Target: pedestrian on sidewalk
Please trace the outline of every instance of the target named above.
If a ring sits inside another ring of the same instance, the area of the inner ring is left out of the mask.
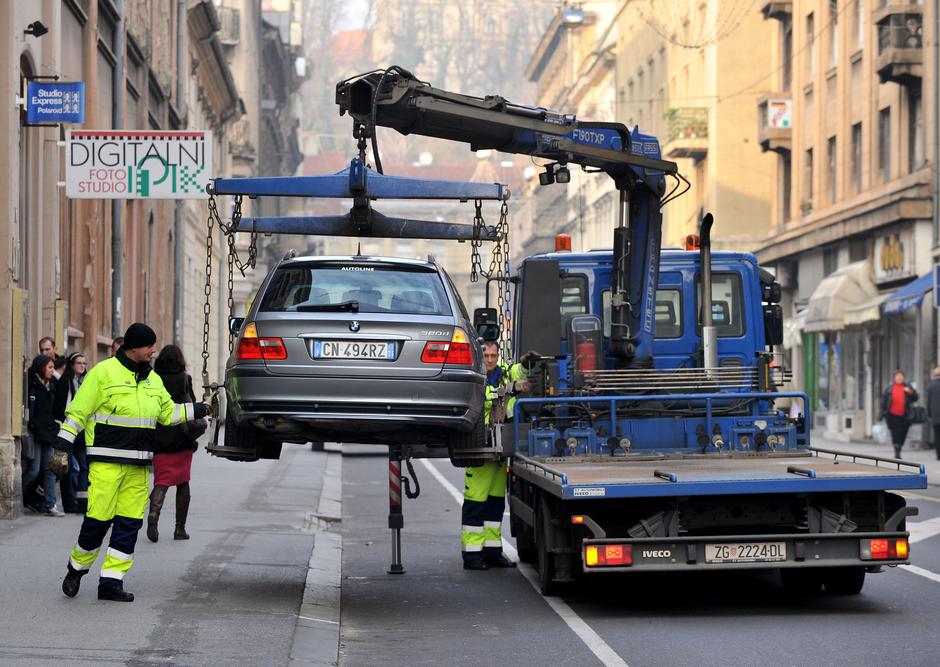
[[[186,529],[186,523],[190,501],[190,483],[193,453],[197,450],[197,440],[206,430],[205,421],[199,420],[176,426],[156,426],[156,452],[153,459],[154,475],[154,486],[150,498],[150,509],[148,515],[147,536],[150,541],[157,542],[159,538],[158,521],[169,488],[176,486],[176,523],[173,537],[176,541],[190,539]],[[171,397],[176,403],[195,403],[192,378],[186,371],[186,362],[182,351],[177,345],[167,345],[161,351],[154,364],[154,370],[159,375]]]
[[[61,481],[63,508],[66,512],[84,514],[87,508],[88,470],[84,434],[80,433],[73,444],[70,456],[70,471]],[[65,413],[81,385],[87,370],[86,356],[80,352],[74,352],[67,357],[65,370],[62,377],[56,384],[54,410],[56,419],[60,426],[65,419]]]
[[[935,446],[937,459],[940,460],[940,366],[933,368],[932,375],[932,379],[928,387],[927,394],[927,410],[928,416],[933,426],[934,446]]]
[[[111,537],[98,582],[98,600],[133,601],[134,596],[123,589],[123,579],[134,563],[134,550],[146,509],[149,487],[149,468],[153,455],[156,424],[173,425],[205,417],[209,408],[203,403],[175,404],[150,364],[156,345],[156,333],[146,324],[134,323],[126,330],[124,344],[115,356],[98,364],[89,372],[65,413],[65,419],[56,439],[53,467],[68,467],[68,454],[79,434],[84,430],[89,464],[89,486],[88,507],[77,542],[71,550],[62,587],[63,593],[71,598],[78,594],[82,577],[88,573],[109,530]]]
[[[906,381],[904,371],[896,370],[893,376],[893,381],[884,391],[882,397],[882,417],[886,422],[891,435],[894,448],[895,458],[900,459],[902,450],[911,422],[911,406],[918,400],[918,394],[911,384]]]
[[[34,358],[29,370],[28,397],[29,412],[28,429],[34,440],[34,456],[31,460],[29,468],[24,473],[22,482],[25,504],[45,516],[65,516],[57,506],[56,486],[57,478],[51,467],[51,463],[58,427],[54,418],[54,359],[41,353]],[[41,482],[43,492],[41,501],[37,496],[37,487]]]

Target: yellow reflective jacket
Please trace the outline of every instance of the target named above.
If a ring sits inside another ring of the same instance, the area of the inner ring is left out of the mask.
[[[72,443],[84,429],[88,460],[143,465],[149,465],[153,457],[156,425],[173,426],[197,418],[200,411],[193,403],[175,404],[158,375],[152,371],[143,379],[138,382],[134,371],[126,367],[115,357],[99,363],[90,370],[68,407],[58,436]]]
[[[526,378],[524,367],[519,362],[510,366],[503,362],[499,362],[494,370],[487,373],[487,384],[485,390],[485,403],[484,407],[485,423],[490,423],[493,403],[498,397],[500,388]],[[506,404],[506,420],[512,419],[515,403],[515,395],[510,395]]]

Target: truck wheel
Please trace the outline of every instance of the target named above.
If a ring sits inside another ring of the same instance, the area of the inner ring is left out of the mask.
[[[224,439],[223,443],[225,447],[248,451],[234,456],[226,457],[230,460],[241,461],[257,461],[259,457],[259,438],[254,429],[249,425],[236,425],[230,413],[227,411],[225,418]]]
[[[264,459],[272,459],[276,460],[280,458],[283,443],[279,440],[267,439],[262,442],[259,453],[259,458]]]
[[[311,447],[311,451],[320,452],[324,451],[325,443],[321,441],[311,441],[310,443]]]
[[[864,585],[866,571],[864,567],[852,566],[844,566],[825,570],[822,575],[822,580],[827,592],[836,595],[854,595],[860,593]]]
[[[510,522],[511,532],[516,541],[516,547],[520,562],[533,564],[538,561],[538,553],[533,534],[532,529],[520,519],[510,516]]]
[[[453,466],[462,468],[482,466],[487,460],[481,457],[471,457],[461,456],[460,451],[470,449],[482,449],[486,443],[486,427],[482,415],[471,431],[467,432],[452,432],[448,446],[450,459]]]
[[[548,543],[551,527],[550,522],[553,517],[548,503],[543,500],[540,504],[536,522],[537,523],[536,542],[538,578],[540,592],[546,596],[553,596],[559,594],[559,584],[553,580],[556,574],[555,563],[555,555],[549,551]]]
[[[820,593],[822,586],[822,574],[818,568],[780,568],[780,576],[783,587],[789,593],[797,595],[815,595]]]

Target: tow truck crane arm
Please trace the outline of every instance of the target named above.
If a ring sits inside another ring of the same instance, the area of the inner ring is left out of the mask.
[[[610,351],[620,366],[651,366],[655,294],[658,276],[662,219],[660,209],[668,175],[679,178],[676,164],[661,159],[657,138],[629,130],[620,123],[578,121],[574,115],[514,104],[498,96],[474,97],[436,89],[398,66],[385,70],[363,74],[336,84],[336,101],[342,115],[348,112],[354,122],[354,135],[361,140],[372,139],[375,164],[381,165],[374,139],[377,126],[389,127],[405,135],[416,134],[469,144],[470,150],[489,149],[532,156],[552,161],[543,182],[552,182],[560,167],[574,163],[587,170],[602,171],[612,178],[620,195],[618,223],[614,230]]]

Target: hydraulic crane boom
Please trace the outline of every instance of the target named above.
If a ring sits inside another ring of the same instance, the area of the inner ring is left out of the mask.
[[[651,366],[655,294],[658,277],[662,217],[659,209],[666,191],[666,175],[679,178],[676,163],[661,160],[658,139],[616,123],[578,121],[574,115],[512,104],[500,96],[474,97],[433,88],[402,68],[392,67],[387,70],[368,73],[337,83],[336,100],[342,114],[349,113],[354,121],[354,135],[361,140],[372,139],[374,157],[380,169],[381,162],[375,142],[375,127],[389,127],[403,134],[416,134],[469,144],[470,150],[491,149],[552,160],[540,180],[544,185],[553,182],[566,164],[578,164],[587,171],[602,171],[612,178],[620,195],[618,223],[614,230],[610,351],[622,366]]]

